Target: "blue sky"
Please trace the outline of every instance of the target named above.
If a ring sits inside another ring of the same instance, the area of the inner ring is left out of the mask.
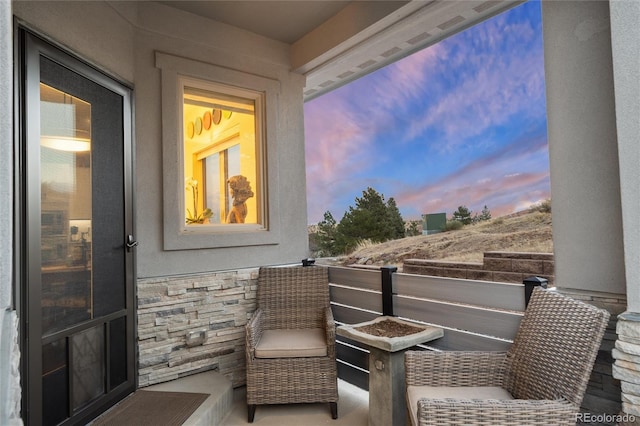
[[[540,3],[530,1],[305,104],[305,125],[307,181],[308,224],[315,224],[322,220],[324,212],[329,210],[338,222],[367,187],[373,187],[387,199],[394,198],[405,220],[419,219],[421,214],[444,212],[449,216],[462,204],[479,213],[486,204],[495,217],[524,209],[532,204],[550,197],[549,167],[547,143],[545,91]]]

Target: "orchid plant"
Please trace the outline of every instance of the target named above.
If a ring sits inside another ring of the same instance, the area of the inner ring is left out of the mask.
[[[186,181],[186,190],[191,191],[193,200],[193,215],[191,210],[187,208],[186,224],[202,224],[208,219],[213,216],[213,212],[210,208],[206,208],[202,213],[198,213],[198,181],[192,177]]]

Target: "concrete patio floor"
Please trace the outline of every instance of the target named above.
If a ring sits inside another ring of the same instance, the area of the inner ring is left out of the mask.
[[[231,383],[227,378],[214,371],[209,371],[142,388],[139,390],[155,391],[192,392],[209,394],[208,398],[199,406],[185,422],[183,426],[212,426],[221,425],[226,426],[249,425],[247,420],[246,387],[232,388]],[[253,424],[257,426],[311,426],[320,425],[343,426],[366,426],[368,422],[368,414],[369,396],[368,392],[346,382],[338,380],[339,399],[338,404],[338,420],[331,419],[329,404],[294,404],[261,406],[257,407]]]
[[[331,419],[329,404],[298,404],[263,406],[257,407],[253,425],[260,426],[296,426],[303,425],[308,426],[321,425],[344,426],[366,426],[368,422],[368,392],[339,379],[338,384],[339,399],[338,404],[338,420]],[[248,425],[247,419],[246,388],[240,387],[233,390],[233,403],[232,410],[220,424],[227,426]]]

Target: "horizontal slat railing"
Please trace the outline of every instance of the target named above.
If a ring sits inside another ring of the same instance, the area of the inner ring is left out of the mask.
[[[511,339],[515,336],[522,314],[484,309],[473,306],[439,302],[400,296],[396,296],[395,301],[395,312],[399,317],[411,319],[423,322],[504,339]]]
[[[380,271],[376,269],[366,269],[366,270],[342,267],[329,267],[329,276],[331,300],[335,320],[342,324],[354,324],[370,320],[382,314],[382,300],[380,286]]]
[[[347,305],[352,305],[355,300],[359,301],[357,307],[363,309],[379,313],[382,313],[382,303],[381,292],[377,292],[350,287],[346,287],[335,284],[330,287],[330,293],[331,301],[338,304]]]
[[[412,296],[436,300],[484,307],[523,312],[525,304],[523,285],[493,282],[418,275],[399,273],[395,273],[394,278],[395,293],[401,295]]]
[[[332,309],[335,321],[339,324],[355,324],[371,320],[382,315],[382,301],[380,269],[360,269],[340,267],[329,267],[329,274],[330,289]],[[338,373],[340,378],[368,391],[368,350],[358,343],[341,336],[336,336],[337,343]]]
[[[381,291],[380,282],[380,269],[360,269],[344,267],[329,267],[329,279],[330,283],[357,288],[365,290],[370,290],[379,292]]]
[[[445,328],[445,332],[443,337],[419,346],[425,348],[433,350],[452,351],[499,351],[503,352],[508,350],[511,345],[512,341],[489,337],[468,332]]]
[[[490,351],[506,351],[515,336],[525,308],[525,294],[524,285],[395,273],[372,268],[362,269],[343,267],[329,267],[329,276],[332,308],[337,324],[353,324],[368,321],[382,315],[383,305],[382,276],[391,273],[392,281],[393,315],[410,320],[443,327],[445,331],[444,337],[420,346],[426,349],[441,350]],[[368,362],[368,350],[357,343],[338,336],[339,377],[366,389]]]
[[[516,333],[525,308],[524,285],[415,275],[396,273],[394,277],[394,314],[401,317],[441,326],[446,329],[447,339],[439,339],[428,346],[440,349],[457,350],[503,350],[506,345],[502,340],[512,340]]]
[[[357,309],[347,306],[343,306],[335,304],[332,304],[332,308],[335,321],[341,324],[355,324],[372,320],[381,315],[381,313],[379,313]]]
[[[338,376],[343,379],[365,390],[369,390],[368,379],[368,361],[369,351],[363,348],[356,342],[341,336],[337,336],[336,346],[338,366]]]

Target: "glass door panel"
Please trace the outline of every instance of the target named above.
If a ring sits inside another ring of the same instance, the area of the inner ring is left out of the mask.
[[[43,374],[42,381],[43,417],[42,425],[55,425],[68,418],[68,383],[67,379],[68,373],[68,367],[67,362],[68,356],[66,339],[62,338],[42,346],[42,358]]]
[[[91,104],[40,82],[41,152],[41,230],[42,318],[43,336],[92,318],[92,258],[91,235],[92,203],[91,172]]]

